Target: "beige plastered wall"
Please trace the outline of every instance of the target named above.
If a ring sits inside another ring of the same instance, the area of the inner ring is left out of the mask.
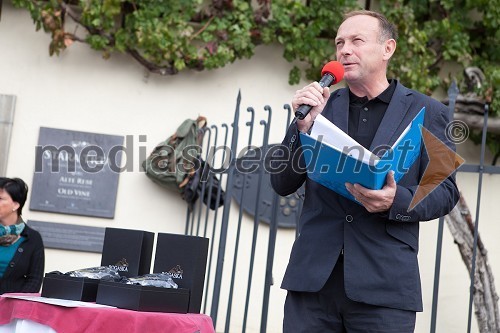
[[[272,106],[273,114],[270,142],[279,142],[284,131],[286,119],[282,104],[289,103],[294,92],[307,82],[292,86],[287,83],[288,73],[292,65],[282,58],[282,50],[279,46],[258,47],[255,56],[249,60],[240,60],[222,69],[199,72],[187,71],[174,76],[162,77],[146,74],[142,67],[125,55],[115,54],[108,61],[85,45],[75,44],[58,57],[48,56],[49,35],[36,31],[27,12],[12,7],[10,1],[4,1],[0,27],[0,93],[16,95],[17,99],[10,151],[8,158],[7,176],[23,178],[31,186],[35,162],[34,147],[37,143],[40,126],[115,135],[132,136],[134,144],[133,172],[120,173],[115,215],[114,219],[106,219],[30,211],[28,201],[24,213],[25,219],[92,226],[137,229],[155,232],[184,233],[186,212],[186,205],[176,194],[165,191],[148,180],[140,170],[139,147],[145,147],[148,152],[158,143],[174,132],[182,120],[200,115],[206,116],[210,125],[230,124],[233,118],[238,90],[242,92],[242,139],[247,137],[244,122],[249,120],[246,107],[255,107],[257,120],[267,119],[264,105]],[[469,293],[469,277],[448,229],[445,225],[443,244],[437,332],[462,332],[466,330]],[[500,275],[500,222],[498,215],[500,175],[484,175],[480,213],[480,235],[487,249],[494,274],[498,279]],[[432,221],[421,224],[420,252],[419,257],[424,298],[424,312],[418,314],[416,332],[429,332],[438,222]],[[280,333],[285,292],[279,288],[295,234],[294,230],[278,229],[267,331]],[[100,254],[81,252],[46,249],[46,271],[65,271],[100,265]],[[240,253],[238,259],[237,277],[248,277],[249,246],[253,227],[253,218],[245,214],[242,223]],[[261,286],[265,271],[268,229],[264,224],[259,227],[257,252],[253,286]],[[246,283],[243,278],[236,281],[230,332],[241,331]],[[474,174],[458,174],[457,181],[475,218],[478,176]],[[258,332],[263,290],[255,288],[251,298],[247,332]],[[458,151],[469,163],[478,163],[479,148],[469,143],[458,145]],[[234,242],[234,236],[230,236],[227,245],[226,272],[230,272]],[[235,221],[238,217],[238,206],[233,201],[230,220]],[[262,127],[257,122],[254,138],[262,138]],[[219,313],[225,313],[227,297],[222,297]],[[216,330],[223,331],[223,315]],[[138,142],[139,135],[146,135],[146,142]],[[235,226],[230,224],[229,234],[234,235]],[[473,316],[473,333],[478,331]],[[222,282],[228,283],[227,273]],[[486,161],[491,161],[491,155],[487,155]]]

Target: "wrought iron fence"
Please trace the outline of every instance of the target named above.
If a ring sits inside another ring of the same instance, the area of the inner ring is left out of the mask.
[[[285,198],[274,193],[270,186],[269,176],[265,171],[266,155],[274,145],[269,142],[269,137],[273,110],[268,106],[263,107],[268,117],[256,123],[256,111],[251,107],[247,108],[247,115],[251,119],[244,124],[248,127],[248,137],[244,138],[240,134],[240,107],[241,95],[238,95],[237,104],[232,125],[211,126],[206,132],[203,148],[206,169],[202,173],[207,182],[206,186],[201,187],[200,198],[204,198],[205,191],[216,193],[216,200],[224,200],[224,205],[212,210],[199,200],[195,206],[187,211],[185,234],[202,236],[211,238],[208,258],[204,298],[202,311],[211,315],[215,326],[222,326],[219,321],[223,318],[224,332],[229,332],[234,308],[234,293],[237,280],[246,279],[246,290],[244,298],[244,308],[241,321],[241,331],[246,332],[249,323],[250,299],[257,292],[262,292],[261,306],[252,308],[261,309],[260,318],[260,331],[266,333],[270,294],[270,289],[273,284],[272,272],[278,224],[282,227],[296,228],[302,204],[300,197],[300,191]],[[266,221],[267,245],[264,283],[256,286],[253,281],[259,228]],[[241,228],[245,214],[253,216],[253,225],[251,233],[251,245],[241,243]],[[249,273],[246,277],[237,276],[236,267],[239,263],[239,255],[244,252],[250,256],[245,270]],[[238,140],[246,140],[247,154],[236,158]],[[231,255],[232,259],[228,266],[226,252],[228,237],[234,242],[234,251]],[[232,199],[238,204],[238,219],[230,219]],[[254,137],[254,130],[257,125],[263,126],[263,137]],[[284,105],[284,109],[288,112],[287,124],[283,128],[283,134],[291,120],[291,109],[289,105]],[[226,270],[230,270],[229,281],[223,285],[223,275]],[[220,184],[215,191],[211,188],[215,176]],[[225,302],[221,302],[221,297],[226,297]],[[218,149],[221,154],[214,154]],[[226,305],[224,310],[221,305]]]
[[[487,129],[489,112],[489,106],[486,102],[484,106],[483,124],[480,151],[480,161],[478,165],[467,164],[463,164],[456,172],[478,173],[478,187],[476,203],[476,208],[474,224],[474,234],[472,262],[470,269],[470,281],[467,328],[467,333],[471,333],[472,313],[476,266],[476,260],[478,245],[478,232],[480,217],[480,209],[483,177],[484,173],[493,174],[500,174],[500,167],[493,165],[489,166],[485,164],[485,156]],[[436,328],[440,277],[441,259],[444,222],[445,218],[441,217],[438,222],[438,228],[434,280],[432,303],[431,322],[430,333],[436,333]],[[448,91],[449,109],[450,119],[454,119],[455,105],[459,91],[454,80]]]

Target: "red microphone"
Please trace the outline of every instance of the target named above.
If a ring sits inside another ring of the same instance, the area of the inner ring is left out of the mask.
[[[341,63],[337,61],[329,61],[323,68],[321,72],[322,77],[319,83],[321,87],[328,87],[333,84],[340,82],[343,78],[344,74],[344,69]],[[301,120],[305,118],[312,108],[312,105],[302,104],[297,109],[295,113],[295,117]]]

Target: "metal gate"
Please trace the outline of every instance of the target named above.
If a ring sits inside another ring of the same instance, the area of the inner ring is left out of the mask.
[[[202,158],[207,162],[202,173],[206,185],[201,187],[200,198],[192,209],[187,210],[185,233],[210,238],[209,254],[206,273],[204,299],[201,311],[211,316],[216,327],[224,327],[224,332],[230,332],[231,319],[234,314],[234,295],[237,281],[246,279],[246,289],[243,299],[237,299],[240,305],[244,302],[243,314],[240,314],[241,332],[246,332],[249,322],[249,313],[256,308],[260,310],[260,332],[266,332],[270,293],[270,289],[273,284],[272,272],[278,224],[282,227],[295,228],[302,206],[300,191],[287,197],[282,197],[274,193],[270,187],[269,178],[264,165],[269,160],[265,158],[274,145],[269,140],[273,112],[270,106],[265,106],[266,119],[256,120],[256,111],[251,107],[247,108],[247,113],[241,114],[240,108],[241,96],[239,93],[232,125],[212,126],[206,130]],[[258,274],[255,270],[258,237],[262,236],[265,232],[266,245],[265,274],[262,283],[256,284],[253,277]],[[253,218],[251,244],[243,243],[241,237],[243,218],[248,219],[249,213]],[[243,252],[249,257],[246,267],[247,276],[238,275],[236,268]],[[249,128],[247,138],[240,134],[240,121],[241,115],[251,119],[244,124]],[[237,156],[238,140],[245,140],[246,155]],[[202,202],[209,192],[215,202],[215,207],[210,208]],[[291,108],[287,104],[283,106],[288,115],[287,123],[283,127],[283,135],[291,119]],[[226,250],[228,239],[234,242],[234,252],[229,256]],[[230,218],[231,206],[238,203],[237,218]],[[263,127],[263,137],[254,136],[254,129],[259,125]],[[251,297],[258,299],[260,306],[250,307]],[[224,186],[214,186],[214,182],[218,182]],[[219,207],[219,200],[224,200],[224,204]],[[223,284],[224,273],[226,278]]]

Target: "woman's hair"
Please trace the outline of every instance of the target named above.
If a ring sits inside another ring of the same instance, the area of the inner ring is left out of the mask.
[[[18,216],[22,215],[22,209],[27,199],[28,187],[26,183],[22,179],[18,178],[12,178],[0,177],[0,189],[2,189],[8,193],[14,202],[16,202],[20,205],[17,211]]]

